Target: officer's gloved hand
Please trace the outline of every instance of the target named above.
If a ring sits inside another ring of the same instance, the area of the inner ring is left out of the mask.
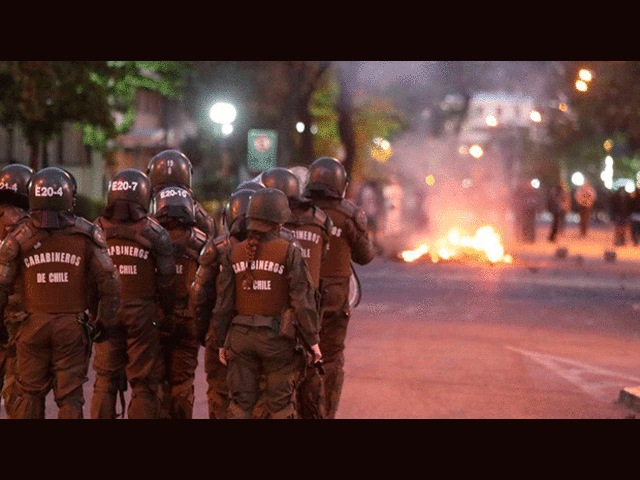
[[[95,343],[101,343],[107,340],[111,337],[110,332],[100,321],[96,321],[98,322],[93,323],[93,328],[91,334],[91,340]]]

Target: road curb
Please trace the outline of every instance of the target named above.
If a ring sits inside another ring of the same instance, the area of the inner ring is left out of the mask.
[[[638,412],[640,412],[640,386],[635,387],[626,387],[621,390],[619,396],[618,402],[621,404]]]

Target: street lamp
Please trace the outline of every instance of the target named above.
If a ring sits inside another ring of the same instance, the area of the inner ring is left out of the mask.
[[[222,134],[222,139],[221,144],[222,148],[223,166],[222,176],[225,177],[228,175],[231,163],[228,152],[225,137],[231,134],[233,130],[232,124],[237,115],[236,109],[232,104],[224,102],[217,102],[210,108],[209,115],[210,119],[215,123],[220,126],[220,131]]]

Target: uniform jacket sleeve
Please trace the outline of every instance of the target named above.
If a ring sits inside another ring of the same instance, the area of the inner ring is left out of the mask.
[[[224,254],[221,260],[221,268],[218,275],[216,304],[214,309],[212,318],[216,334],[217,342],[219,347],[223,347],[231,322],[236,314],[235,303],[235,273],[231,267],[230,250]]]
[[[286,267],[288,270],[289,292],[289,305],[293,309],[296,320],[300,327],[300,334],[302,334],[309,345],[313,345],[319,343],[319,320],[316,300],[312,277],[308,267],[301,254],[300,250],[291,245],[288,250],[286,260]]]
[[[366,215],[362,209],[358,208],[348,223],[349,227],[347,233],[351,249],[351,257],[354,262],[360,265],[364,265],[370,263],[375,257],[375,250],[367,230],[367,224]]]
[[[91,284],[95,285],[97,292],[98,305],[97,309],[96,320],[106,327],[110,328],[115,326],[120,301],[121,285],[120,277],[106,248],[93,242],[88,242],[88,252],[89,271],[92,278]]]
[[[209,328],[212,312],[216,302],[216,282],[220,268],[220,258],[216,247],[213,241],[209,241],[203,249],[199,259],[199,264],[190,294],[190,299],[195,318],[197,330],[200,337],[204,335]]]

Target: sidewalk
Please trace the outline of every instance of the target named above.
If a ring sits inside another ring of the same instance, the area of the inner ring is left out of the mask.
[[[536,241],[532,244],[513,242],[505,244],[505,251],[512,255],[515,259],[530,263],[561,260],[559,249],[567,248],[565,260],[581,260],[587,263],[604,263],[608,265],[617,265],[619,270],[627,270],[630,275],[640,275],[640,246],[634,246],[628,237],[626,246],[614,246],[613,241],[613,225],[599,224],[591,225],[585,238],[580,236],[579,225],[571,223],[567,224],[562,235],[559,235],[556,242],[552,243],[547,240],[550,227],[548,223],[538,223],[536,230]],[[615,257],[614,261],[606,261],[605,252],[615,252]]]

